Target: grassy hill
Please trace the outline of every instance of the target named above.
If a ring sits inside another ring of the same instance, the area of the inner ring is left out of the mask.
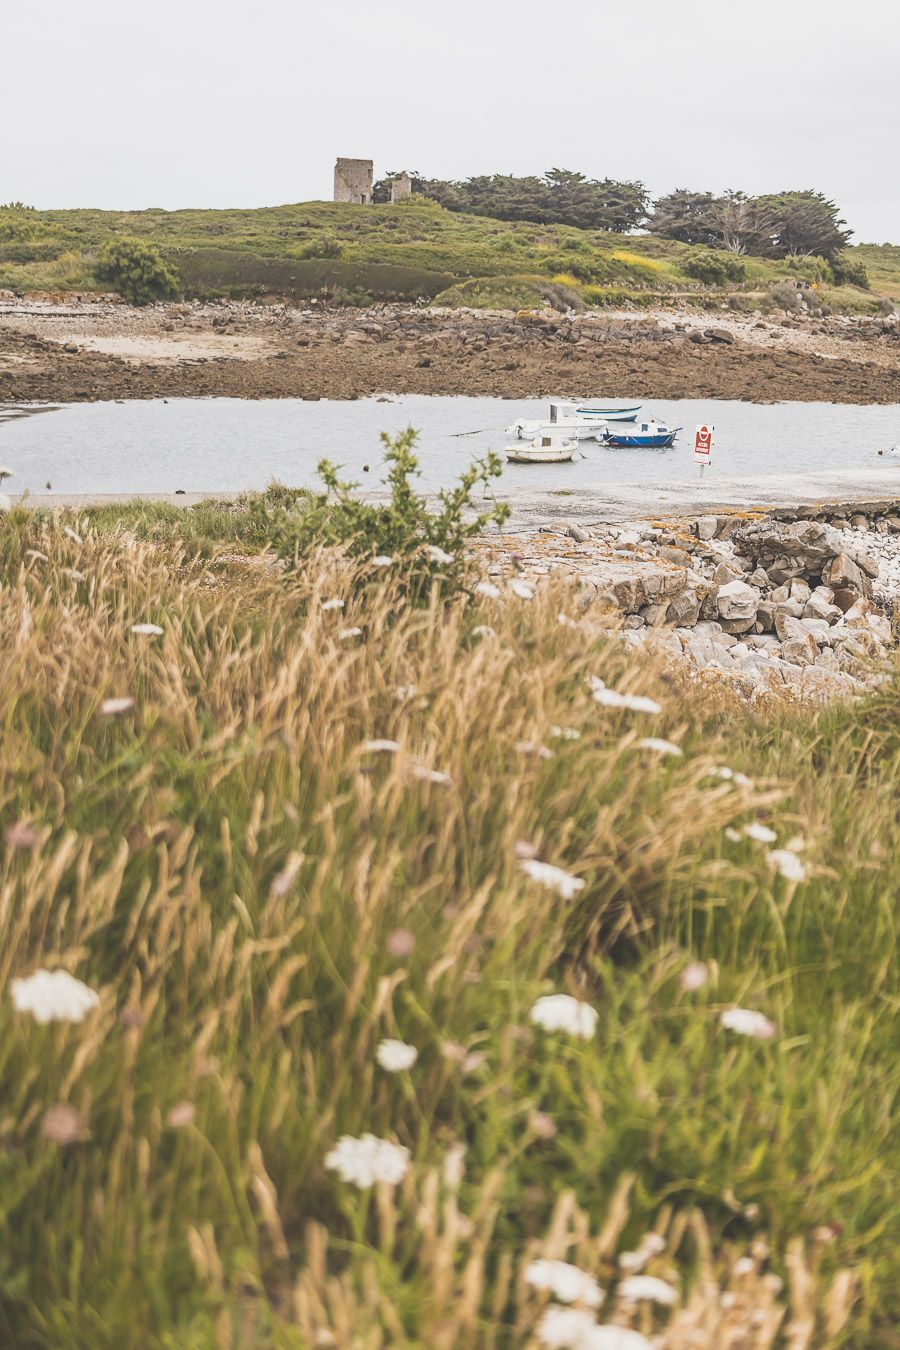
[[[704,250],[647,236],[624,236],[558,226],[506,222],[452,213],[421,198],[401,204],[365,207],[318,202],[248,210],[149,210],[123,213],[92,210],[46,211],[0,208],[0,287],[16,290],[103,290],[93,276],[93,260],[103,243],[116,236],[140,237],[155,244],[176,267],[187,296],[283,295],[297,299],[321,297],[340,303],[367,303],[374,299],[426,300],[484,307],[518,307],[549,302],[597,305],[622,303],[657,304],[679,297],[709,305],[733,293],[735,307],[766,307],[771,286],[803,278],[821,282],[819,297],[831,309],[877,312],[882,294],[900,301],[900,247],[867,245],[854,250],[870,269],[873,290],[833,286],[821,260],[744,261],[744,276],[723,286],[707,286],[693,265]]]

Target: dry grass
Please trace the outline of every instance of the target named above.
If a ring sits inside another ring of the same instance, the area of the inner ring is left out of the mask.
[[[141,541],[106,522],[103,534],[12,513],[0,533],[0,824],[11,832],[0,850],[2,1159],[0,1341],[14,1345],[92,1347],[527,1346],[547,1300],[524,1283],[533,1256],[558,1256],[586,1267],[608,1291],[603,1317],[640,1326],[665,1350],[892,1345],[891,1254],[897,1215],[891,1110],[896,1087],[897,693],[870,707],[807,715],[771,708],[765,720],[636,665],[594,618],[559,624],[564,592],[403,609],[388,578],[368,586],[336,555],[315,555],[289,584],[267,569]],[[6,987],[39,966],[66,969],[100,993],[100,1008],[79,1025],[40,1025],[13,1009]],[[323,1165],[337,1137],[371,1132],[409,1147],[413,1165],[400,1187],[358,1193]],[[675,1310],[634,1313],[616,1297],[619,1255],[651,1228],[666,1242],[648,1267],[680,1290]],[[538,995],[568,991],[598,1010],[597,1035],[586,1043],[539,1032],[527,1016]],[[760,846],[723,833],[757,817],[771,823],[782,843],[801,833],[811,879],[797,887],[774,875]],[[570,902],[526,879],[516,856],[523,842],[587,883]],[[765,1012],[779,1028],[773,1041],[744,1040],[721,1028],[719,1011],[736,1004]],[[587,676],[663,703],[658,718],[597,706]],[[417,1046],[412,1071],[390,1076],[375,1064],[375,1046],[387,1035]],[[689,994],[680,978],[689,960],[706,962],[708,983]],[[681,759],[638,749],[646,734],[679,742]],[[753,788],[708,777],[723,763],[751,775]],[[107,717],[102,701],[126,695],[134,709]],[[367,753],[367,738],[397,740],[397,753]],[[134,622],[161,625],[159,638],[131,634]]]

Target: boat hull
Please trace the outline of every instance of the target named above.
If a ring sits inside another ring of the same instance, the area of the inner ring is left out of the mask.
[[[574,451],[571,447],[562,449],[554,448],[538,448],[523,446],[507,447],[506,452],[506,460],[511,463],[533,463],[538,464],[567,462],[572,460]]]
[[[636,434],[608,433],[604,438],[604,443],[613,448],[650,448],[655,449],[672,447],[677,434],[676,430],[662,435],[643,436]]]

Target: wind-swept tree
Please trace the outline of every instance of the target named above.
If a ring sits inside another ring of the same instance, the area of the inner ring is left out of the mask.
[[[718,199],[712,192],[694,192],[681,187],[653,202],[653,212],[649,219],[649,228],[654,235],[691,244],[709,244],[715,232],[709,215]]]
[[[843,249],[853,234],[844,219],[839,217],[839,208],[821,192],[808,190],[804,191],[787,191],[755,198],[760,210],[771,216],[773,248],[777,256],[820,256],[832,261]]]

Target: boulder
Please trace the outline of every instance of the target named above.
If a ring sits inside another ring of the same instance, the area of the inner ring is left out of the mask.
[[[714,587],[721,588],[741,578],[741,574],[738,569],[725,562],[720,562],[717,566],[712,577],[712,583]]]
[[[855,591],[857,595],[871,595],[871,584],[868,576],[847,553],[839,552],[826,564],[822,571],[822,581],[836,592],[846,590]],[[836,593],[835,603],[839,603]]]
[[[735,579],[718,586],[716,593],[716,609],[720,620],[730,622],[747,622],[748,629],[755,622],[757,609],[760,599],[759,591],[740,580]]]
[[[842,612],[839,607],[825,600],[823,596],[813,593],[803,609],[803,618],[821,619],[832,623],[841,618]]]
[[[698,518],[694,523],[694,529],[698,538],[702,540],[710,540],[717,536],[718,520],[716,516],[709,515]]]
[[[814,665],[819,655],[819,648],[812,634],[808,633],[790,638],[782,643],[782,653],[784,660],[793,665],[804,666]]]

